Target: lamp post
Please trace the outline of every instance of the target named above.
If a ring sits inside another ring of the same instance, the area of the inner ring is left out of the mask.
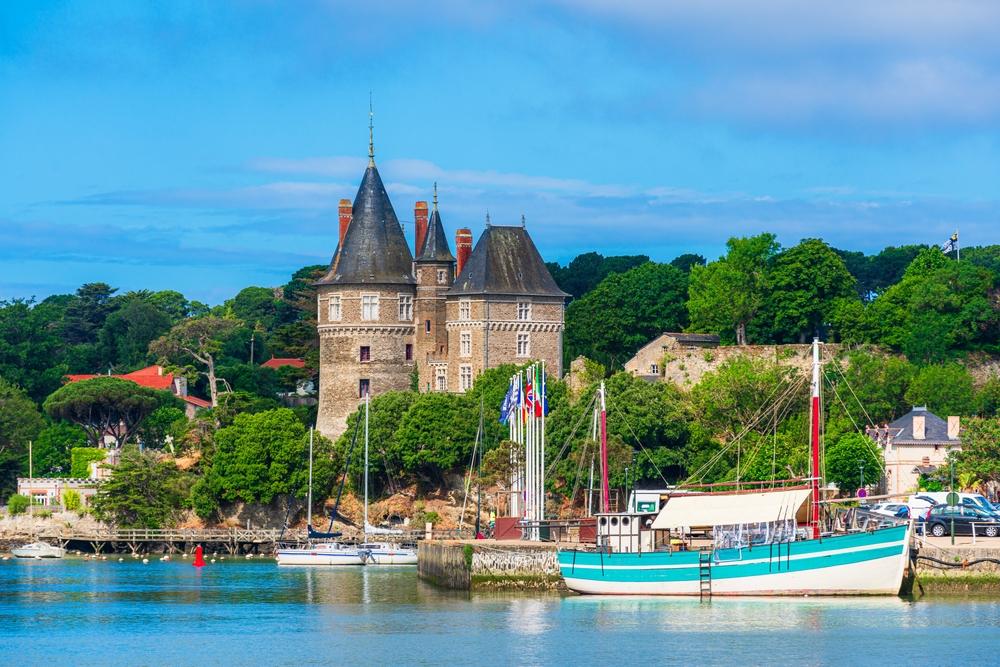
[[[951,459],[950,466],[950,487],[949,500],[954,500],[954,458]],[[950,522],[951,543],[953,546],[955,542],[954,519],[954,510],[949,512],[951,517]]]
[[[863,460],[860,464],[860,485],[859,490],[863,490],[865,487],[864,464]]]

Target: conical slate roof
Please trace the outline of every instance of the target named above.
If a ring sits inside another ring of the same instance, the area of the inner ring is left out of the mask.
[[[484,231],[451,289],[447,292],[448,296],[483,294],[564,297],[569,296],[556,285],[526,229],[522,227],[488,226]]]
[[[436,204],[430,218],[423,246],[417,256],[416,261],[452,262],[456,261],[450,250]]]
[[[412,272],[412,256],[402,230],[377,169],[372,161],[368,166],[353,204],[353,216],[342,243],[337,249],[328,272],[317,284],[415,284]]]

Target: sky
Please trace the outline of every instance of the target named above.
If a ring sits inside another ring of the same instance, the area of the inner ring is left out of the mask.
[[[494,224],[525,224],[546,260],[565,262],[582,252],[645,254],[663,262],[687,251],[718,258],[728,238],[772,231],[785,247],[818,236],[836,247],[874,252],[888,245],[943,242],[958,228],[963,246],[1000,243],[1000,3],[992,1],[858,0],[587,0],[465,1],[201,0],[188,2],[7,0],[0,4],[0,300],[73,292],[83,282],[105,281],[122,290],[171,289],[215,305],[249,285],[280,286],[298,267],[329,262],[337,241],[337,202],[355,196],[367,159],[369,96],[373,99],[376,160],[404,230],[412,238],[414,201],[428,200],[437,181],[441,215],[450,239],[458,227],[470,227],[478,238],[488,211]]]

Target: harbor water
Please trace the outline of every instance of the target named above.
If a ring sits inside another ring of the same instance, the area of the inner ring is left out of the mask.
[[[168,665],[595,664],[857,664],[994,664],[1000,640],[1000,600],[945,598],[912,600],[881,598],[716,599],[706,604],[693,599],[574,597],[555,594],[470,594],[441,590],[418,580],[413,567],[278,568],[272,560],[216,562],[198,570],[187,561],[98,561],[69,558],[58,561],[0,561],[0,665]]]

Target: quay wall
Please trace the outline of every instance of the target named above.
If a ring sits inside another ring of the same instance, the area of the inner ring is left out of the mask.
[[[509,543],[479,540],[481,541],[424,541],[419,544],[418,557],[418,573],[421,578],[443,587],[462,590],[485,589],[519,589],[554,590],[562,587],[558,564],[556,547],[552,544],[536,543]]]
[[[979,595],[993,597],[1000,595],[1000,546],[972,546],[964,545],[958,548],[942,548],[924,544],[920,549],[916,562],[915,578],[912,583],[912,594],[917,595]]]

